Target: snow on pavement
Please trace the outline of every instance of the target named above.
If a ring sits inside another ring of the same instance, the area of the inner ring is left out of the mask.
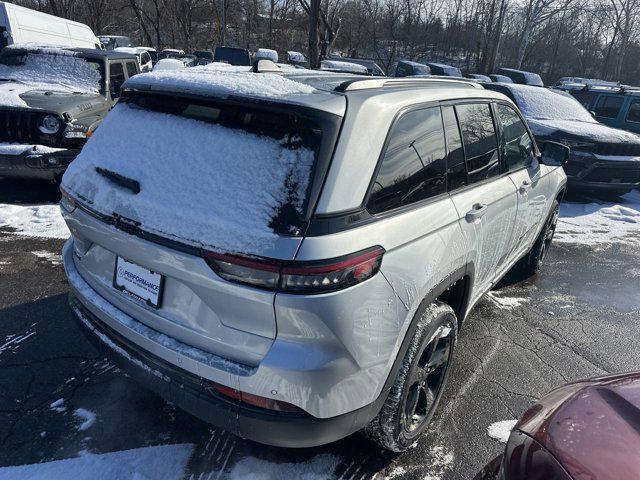
[[[247,457],[238,461],[223,478],[227,480],[269,480],[287,478],[299,480],[331,480],[335,478],[334,471],[340,461],[339,458],[328,454],[319,454],[307,462],[295,463],[276,463],[252,457]],[[218,478],[212,474],[210,478]]]
[[[53,265],[58,265],[62,264],[62,257],[60,253],[51,252],[42,250],[44,251],[36,251],[30,252],[37,257],[45,260],[49,262]]]
[[[84,431],[90,428],[95,423],[96,419],[96,414],[93,412],[83,408],[77,408],[73,413],[74,416],[82,422],[77,428],[78,431]]]
[[[623,196],[621,203],[605,202],[579,203],[563,202],[560,207],[560,214],[554,240],[560,243],[567,243],[594,246],[616,243],[626,243],[631,242],[640,243],[640,192],[635,190]]]
[[[518,420],[506,420],[502,421],[496,422],[489,426],[487,430],[490,437],[503,443],[507,443],[508,439],[510,435],[511,431],[516,424]]]
[[[499,291],[492,291],[487,293],[487,298],[493,302],[496,306],[502,309],[512,310],[513,309],[521,306],[526,303],[530,301],[530,298],[520,297],[513,297]]]
[[[86,454],[76,458],[27,465],[6,467],[0,468],[0,480],[65,480],[69,479],[80,480],[180,480],[184,477],[185,468],[194,448],[192,444],[175,444],[173,445],[155,446],[101,454]]]
[[[0,204],[0,228],[7,227],[16,230],[10,233],[32,237],[51,238],[65,239],[69,237],[70,233],[63,219],[58,205],[34,205],[28,206],[8,204]]]

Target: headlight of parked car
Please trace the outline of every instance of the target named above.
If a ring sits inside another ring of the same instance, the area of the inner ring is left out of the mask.
[[[39,129],[42,133],[51,135],[55,134],[59,131],[61,126],[61,122],[59,118],[53,115],[45,115],[40,122]]]
[[[565,140],[563,143],[574,151],[591,152],[595,148],[595,144],[589,142],[578,140]]]

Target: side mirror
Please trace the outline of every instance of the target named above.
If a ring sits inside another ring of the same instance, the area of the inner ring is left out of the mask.
[[[570,153],[570,148],[560,143],[551,141],[543,141],[539,146],[542,155],[541,158],[541,162],[545,165],[558,167],[563,166],[567,163]]]
[[[591,110],[589,112],[594,119],[595,119],[597,114],[596,113],[595,111]]]

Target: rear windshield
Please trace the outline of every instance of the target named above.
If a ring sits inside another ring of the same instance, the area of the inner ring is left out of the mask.
[[[332,127],[325,131],[325,120],[315,119],[312,113],[284,105],[270,107],[221,101],[215,102],[160,95],[130,93],[122,99],[68,170],[63,182],[64,188],[89,201],[95,210],[108,215],[115,213],[140,223],[142,228],[151,232],[220,250],[258,254],[279,235],[298,236],[303,234],[309,206],[309,195],[319,153],[329,149],[323,144],[333,141]],[[139,183],[139,193],[135,193],[97,172],[96,168],[108,171]]]
[[[232,65],[239,66],[250,66],[251,63],[248,51],[241,49],[218,47],[215,51],[215,61],[228,63]]]

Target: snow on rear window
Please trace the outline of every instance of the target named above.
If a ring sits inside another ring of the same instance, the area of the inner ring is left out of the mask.
[[[96,92],[100,89],[101,76],[96,68],[83,59],[67,54],[53,54],[29,53],[25,55],[4,57],[0,66],[0,79],[12,80],[33,86],[61,91]],[[20,58],[20,64],[16,65],[4,63],[12,63]]]
[[[590,114],[579,102],[569,95],[561,93],[540,87],[513,84],[509,87],[515,98],[518,106],[527,119],[548,120],[577,120],[583,122],[597,123]]]
[[[153,72],[134,76],[125,83],[124,87],[141,88],[150,86],[153,90],[210,95],[239,95],[253,97],[278,97],[301,94],[310,94],[316,91],[311,87],[275,74],[242,72],[210,68],[193,67],[179,70]]]
[[[108,215],[115,213],[140,223],[144,230],[187,243],[217,250],[259,254],[274,244],[277,238],[270,224],[284,204],[300,210],[304,199],[314,158],[314,150],[305,147],[291,148],[286,139],[281,140],[191,118],[148,110],[121,102],[108,116],[64,175],[62,187],[71,193],[89,200],[95,210]],[[97,173],[96,166],[140,182],[140,192],[135,194]]]

